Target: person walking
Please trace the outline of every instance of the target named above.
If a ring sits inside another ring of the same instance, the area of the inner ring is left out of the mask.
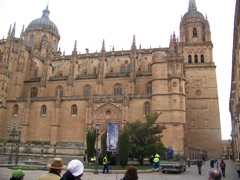
[[[239,159],[236,159],[235,166],[235,168],[238,174],[239,178],[240,178],[240,164]]]
[[[197,163],[198,171],[199,175],[201,175],[201,174],[202,160],[201,162],[200,158]]]
[[[161,157],[157,154],[156,154],[153,160],[155,172],[159,171],[159,157]]]
[[[71,160],[68,164],[67,166],[67,170],[63,175],[60,180],[81,180],[82,175],[83,176],[84,167],[83,163],[80,160],[76,159],[75,160]]]
[[[214,168],[218,169],[219,168],[219,164],[217,158],[214,163]]]
[[[226,165],[224,161],[222,160],[221,159],[220,166],[223,178],[224,176],[225,178],[225,171]]]
[[[103,165],[104,165],[103,169],[103,173],[105,173],[105,170],[107,174],[108,172],[108,162],[106,154],[103,159]]]
[[[214,162],[213,158],[210,162],[210,167],[213,168],[214,168]]]
[[[135,167],[131,166],[130,165],[127,169],[127,170],[124,176],[121,180],[138,180],[138,178],[137,169]]]
[[[60,176],[62,169],[66,168],[65,164],[64,166],[63,163],[62,158],[54,158],[51,163],[47,165],[50,169],[48,173],[46,174],[41,175],[38,179],[39,180],[60,180],[60,177],[62,176]]]
[[[20,169],[16,169],[18,170],[14,170],[12,174],[12,178],[11,176],[10,180],[24,180],[25,172]]]

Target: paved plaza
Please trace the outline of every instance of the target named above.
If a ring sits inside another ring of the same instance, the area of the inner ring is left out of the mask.
[[[209,169],[209,161],[206,161],[202,168],[202,175],[198,175],[196,165],[191,165],[189,168],[188,166],[186,172],[184,172],[180,174],[172,173],[168,173],[164,174],[161,172],[148,172],[138,173],[139,177],[139,180],[175,180],[173,179],[180,180],[206,180],[207,178],[207,172]],[[103,174],[101,173],[97,174],[93,174],[93,172],[86,170],[83,175],[82,180],[100,180],[98,179],[105,180],[119,180],[123,177],[124,173],[125,172],[120,172],[112,171],[108,174]],[[233,180],[240,179],[234,169],[234,162],[230,160],[224,160],[226,164],[226,177],[222,179],[230,180]],[[46,171],[42,171],[39,170],[35,171],[25,171],[26,173],[24,180],[36,180],[39,175],[43,174],[48,172]],[[0,168],[0,180],[9,180],[11,176],[12,170],[4,167]]]

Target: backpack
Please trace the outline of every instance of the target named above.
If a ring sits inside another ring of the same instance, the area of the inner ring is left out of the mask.
[[[221,168],[225,168],[225,163],[221,162],[220,165]]]

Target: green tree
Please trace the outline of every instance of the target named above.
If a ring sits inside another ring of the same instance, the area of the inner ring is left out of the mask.
[[[119,164],[124,167],[125,166],[127,165],[129,154],[129,134],[127,129],[125,127],[122,132],[122,133],[119,134],[118,145],[118,152],[119,160]]]
[[[161,135],[160,135],[163,129],[165,129],[165,126],[157,124],[155,123],[160,113],[154,113],[148,114],[146,117],[146,122],[137,121],[132,123],[127,123],[126,126],[128,128],[130,137],[130,156],[138,159],[139,163],[143,165],[143,161],[144,157],[148,157],[153,154],[162,151],[158,148],[161,148],[160,144],[161,140]]]
[[[87,146],[87,155],[88,159],[94,157],[95,153],[95,149],[96,135],[96,129],[94,128],[95,129],[90,129],[87,134],[86,140]]]
[[[102,137],[102,142],[101,140],[102,144],[102,156],[103,158],[106,154],[106,141],[107,133],[105,132]]]

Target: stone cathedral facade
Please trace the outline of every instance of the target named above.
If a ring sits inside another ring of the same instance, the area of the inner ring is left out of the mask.
[[[188,154],[188,147],[198,147],[207,150],[209,156],[219,156],[221,152],[221,133],[216,75],[216,67],[212,56],[213,46],[209,22],[197,9],[195,0],[189,0],[188,10],[180,21],[180,31],[179,38],[173,33],[170,38],[169,47],[144,49],[135,45],[135,35],[129,44],[130,50],[106,51],[104,41],[99,46],[100,52],[91,53],[87,49],[85,54],[78,54],[76,42],[71,55],[66,55],[58,49],[60,35],[57,27],[49,18],[50,11],[46,7],[41,17],[34,20],[25,28],[23,28],[20,37],[15,37],[15,25],[9,28],[6,39],[0,40],[0,97],[2,102],[0,110],[0,140],[6,140],[10,139],[7,128],[15,122],[17,126],[22,124],[22,143],[31,142],[47,142],[51,145],[62,145],[72,143],[84,147],[88,130],[95,127],[96,123],[100,123],[100,137],[106,130],[107,122],[118,122],[120,132],[126,123],[138,120],[145,121],[145,114],[152,112],[162,112],[156,122],[167,127],[163,132],[162,140],[165,146],[172,146],[175,152]]]

